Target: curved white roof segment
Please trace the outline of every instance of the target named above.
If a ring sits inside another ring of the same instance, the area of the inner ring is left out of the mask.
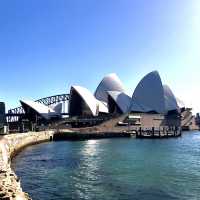
[[[176,97],[176,100],[179,108],[185,108],[186,107],[183,101]]]
[[[73,90],[74,90],[78,93],[90,110],[93,116],[97,116],[98,115],[98,111],[97,108],[98,104],[96,99],[91,92],[87,89],[83,87],[79,86],[72,86],[71,89],[70,95]],[[73,101],[73,99],[70,99],[70,101]],[[70,107],[70,102],[69,105]]]
[[[123,92],[124,90],[123,85],[121,81],[115,73],[111,73],[113,74],[108,74],[108,75],[104,77],[98,86],[96,90],[94,95],[97,99],[101,101],[106,102],[108,101],[108,96],[107,92],[110,91],[116,91]]]
[[[165,110],[168,111],[177,110],[179,109],[176,98],[175,97],[173,93],[169,87],[168,85],[163,85],[164,92],[165,102]]]
[[[115,102],[121,110],[123,113],[127,113],[129,110],[131,102],[131,97],[126,94],[127,93],[116,91],[108,91],[108,93],[110,96]]]
[[[39,114],[46,119],[48,119],[53,116],[57,115],[57,113],[51,108],[43,104],[29,100],[20,100],[20,101],[23,107],[24,105],[31,108],[37,112]]]
[[[62,103],[58,103],[51,106],[51,108],[57,113],[62,113],[63,104]]]
[[[135,90],[132,97],[132,104],[130,108],[131,111],[148,112],[153,111],[159,113],[165,113],[165,105],[164,92],[162,82],[159,73],[156,71],[154,71],[148,74],[140,81]]]
[[[104,103],[96,99],[98,105],[99,111],[99,112],[104,113],[108,113],[108,108],[106,103],[104,101]]]
[[[135,90],[133,94],[132,99],[130,110],[130,111],[147,112],[153,111],[159,113],[164,114],[168,112],[168,111],[179,110],[179,107],[176,99],[173,93],[170,88],[166,85],[163,85],[159,74],[157,71],[153,71],[148,74],[140,81]]]

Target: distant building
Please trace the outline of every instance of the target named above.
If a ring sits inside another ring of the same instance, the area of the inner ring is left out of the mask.
[[[6,121],[5,108],[5,103],[4,102],[0,102],[0,127],[3,127],[4,126]]]

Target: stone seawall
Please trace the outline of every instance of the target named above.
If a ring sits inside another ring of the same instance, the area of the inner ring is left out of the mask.
[[[53,131],[45,131],[41,132],[32,132],[16,134],[12,134],[3,136],[0,136],[0,200],[27,200],[31,199],[27,194],[23,192],[21,186],[19,178],[17,177],[11,168],[11,160],[14,155],[19,151],[26,146],[33,144],[39,143],[52,140],[54,133]]]

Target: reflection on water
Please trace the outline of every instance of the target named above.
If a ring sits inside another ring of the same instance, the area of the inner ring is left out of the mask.
[[[45,199],[45,200],[86,199],[90,200],[97,199],[116,199],[169,200],[173,199],[186,200],[200,199],[200,136],[198,131],[191,133],[186,133],[180,138],[157,140],[122,139],[114,139],[94,140],[75,142],[66,142],[68,141],[47,143],[32,146],[27,148],[14,159],[13,163],[16,173],[20,176],[24,190],[28,192],[34,200]]]
[[[96,140],[89,140],[87,141],[86,141],[81,150],[82,154],[87,157],[90,156],[92,156],[96,154],[97,152],[98,154],[98,149],[97,151],[98,145],[98,141]]]
[[[97,172],[99,169],[99,161],[98,157],[99,151],[98,147],[99,141],[93,140],[89,140],[84,142],[80,151],[80,157],[81,155],[83,161],[82,164],[77,172],[76,171],[73,177],[74,184],[72,190],[74,190],[75,194],[75,197],[78,199],[90,199],[92,193],[91,193],[93,189],[93,183],[98,183],[98,177]]]

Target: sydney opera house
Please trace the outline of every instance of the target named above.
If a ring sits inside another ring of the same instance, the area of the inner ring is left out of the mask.
[[[164,84],[163,83],[159,74],[157,71],[152,71],[142,78],[134,90],[133,94],[129,95],[125,89],[121,81],[116,74],[112,73],[107,75],[102,79],[94,92],[92,92],[83,86],[77,85],[72,85],[68,93],[45,98],[36,101],[28,100],[20,100],[21,106],[15,109],[8,110],[7,120],[11,125],[15,123],[18,127],[24,121],[33,124],[42,125],[55,123],[59,121],[77,121],[84,120],[84,124],[88,120],[89,126],[96,124],[91,122],[96,120],[97,124],[110,119],[122,116],[127,118],[135,116],[142,123],[138,123],[143,127],[147,127],[171,126],[175,125],[176,126],[188,127],[194,124],[195,119],[191,112],[191,108],[187,108],[182,101],[175,96],[169,86]],[[17,121],[12,118],[16,115],[17,117]]]
[[[54,119],[58,119],[63,117],[63,113],[67,114],[68,117],[93,118],[108,116],[119,116],[125,114],[139,113],[140,114],[159,114],[163,116],[175,116],[180,119],[181,112],[186,109],[184,103],[179,100],[173,93],[169,86],[164,85],[159,74],[156,70],[143,77],[136,87],[132,95],[128,95],[123,84],[116,74],[110,74],[104,77],[101,81],[97,87],[95,92],[93,93],[86,88],[82,86],[72,85],[68,95],[70,96],[65,103],[61,102],[48,106],[42,103],[28,100],[21,100],[20,102],[27,118],[31,121],[48,121]]]

